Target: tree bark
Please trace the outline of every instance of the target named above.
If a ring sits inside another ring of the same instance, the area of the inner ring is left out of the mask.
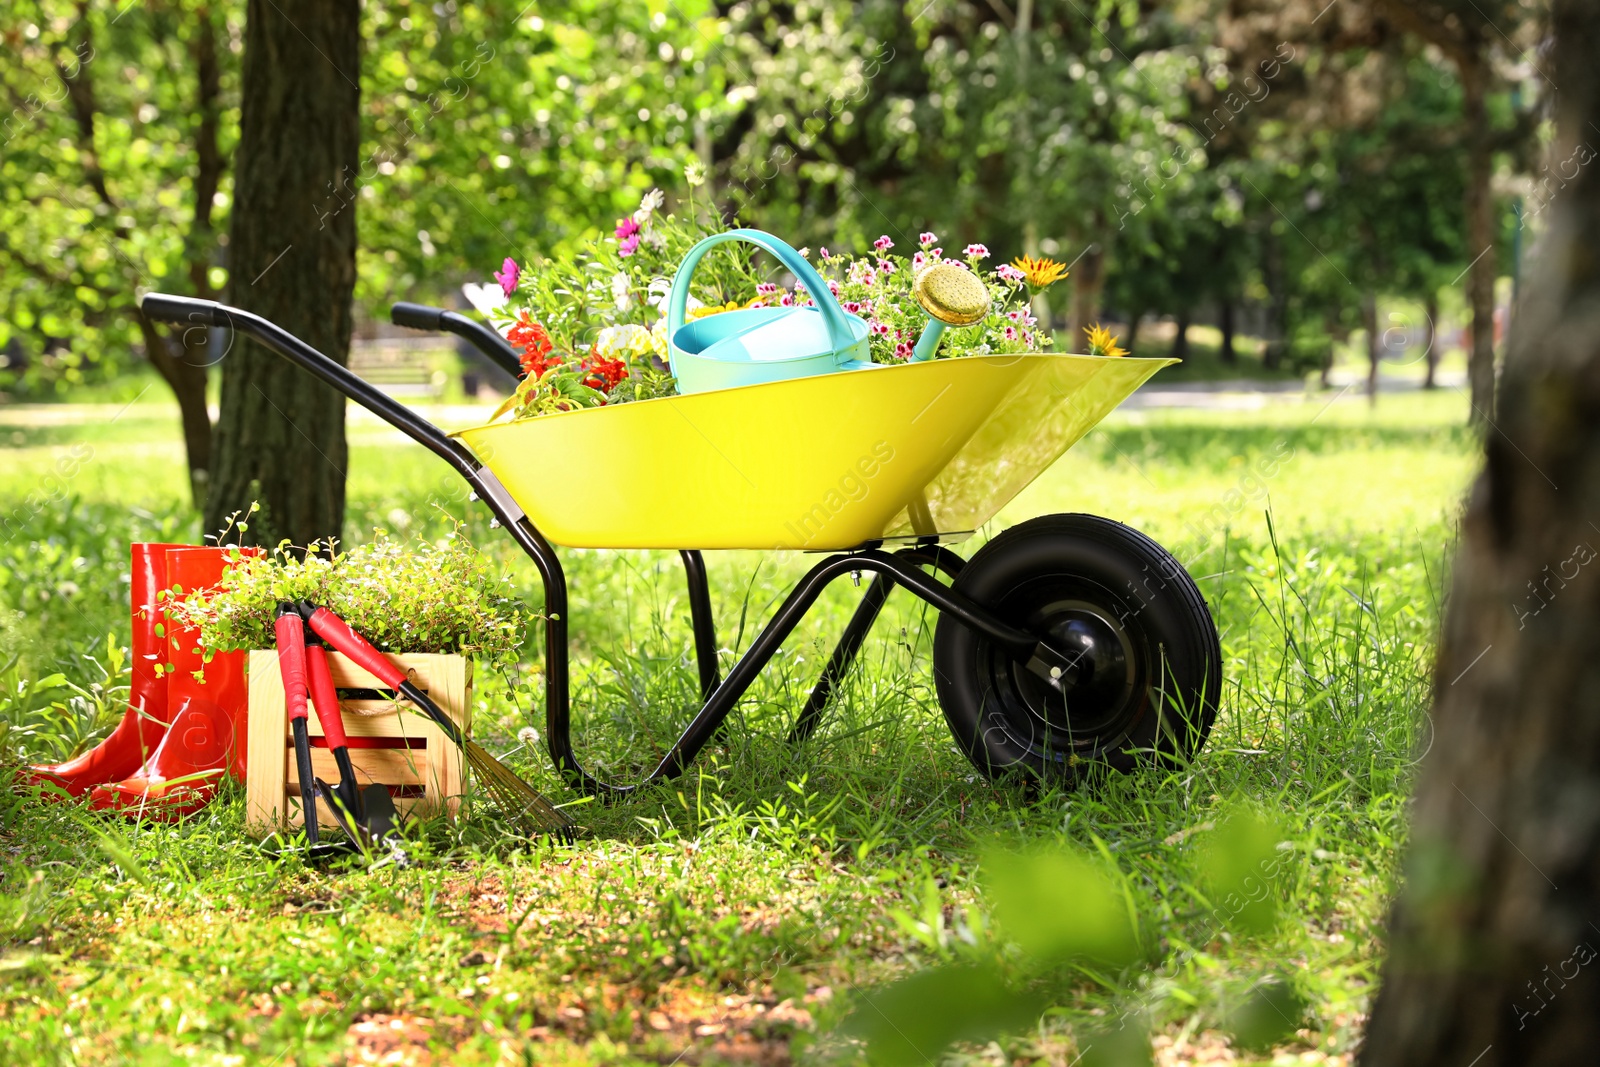
[[[1593,1064],[1600,1039],[1600,717],[1600,435],[1600,270],[1600,168],[1588,167],[1560,196],[1524,293],[1520,325],[1507,357],[1499,412],[1486,434],[1484,467],[1471,491],[1435,675],[1434,740],[1422,763],[1402,890],[1392,915],[1389,953],[1362,1055],[1363,1067],[1404,1067]],[[1558,0],[1552,11],[1557,114],[1556,158],[1566,158],[1600,118],[1600,14],[1580,0]]]
[[[235,160],[235,203],[231,220],[229,289],[231,302],[275,322],[342,364],[348,359],[356,247],[354,204],[359,151],[359,5],[351,0],[249,0],[246,19],[240,139]],[[229,514],[262,504],[246,538],[267,545],[286,537],[300,546],[342,532],[347,455],[343,397],[256,343],[237,336],[223,363],[221,414],[216,434],[216,471],[205,514],[207,529],[221,529]]]
[[[1070,336],[1077,347],[1070,350],[1075,351],[1082,349],[1086,343],[1085,330],[1094,323],[1098,315],[1100,293],[1103,287],[1105,254],[1100,244],[1093,244],[1080,258],[1072,274],[1072,311],[1070,329]]]
[[[1275,236],[1268,230],[1263,243],[1263,276],[1269,295],[1267,323],[1267,336],[1262,359],[1264,369],[1275,370],[1280,367],[1287,348],[1288,285],[1283,263],[1282,251]]]
[[[1230,300],[1223,300],[1220,305],[1219,320],[1221,335],[1220,359],[1222,363],[1232,366],[1237,364],[1237,356],[1234,343],[1235,327],[1235,304]]]
[[[1468,253],[1476,257],[1468,269],[1467,298],[1471,313],[1471,342],[1469,350],[1469,383],[1473,422],[1482,425],[1494,420],[1495,390],[1494,339],[1494,283],[1497,264],[1491,183],[1492,161],[1486,104],[1487,85],[1490,75],[1485,58],[1478,54],[1464,55],[1458,65],[1463,86],[1464,102],[1464,121],[1467,128],[1467,174],[1465,204]]]
[[[1424,384],[1424,389],[1434,389],[1437,385],[1436,378],[1440,355],[1438,348],[1438,333],[1437,322],[1440,311],[1436,292],[1430,292],[1425,299],[1426,334],[1424,357],[1426,364],[1426,370]]]
[[[1181,359],[1188,359],[1189,342],[1188,335],[1190,324],[1190,313],[1187,309],[1178,313],[1175,319],[1175,332],[1173,344],[1169,354],[1172,358]]]
[[[176,341],[169,341],[155,324],[140,311],[135,311],[147,358],[170,388],[178,401],[193,503],[197,509],[203,509],[207,495],[211,463],[213,430],[207,406],[208,367],[205,356],[206,327],[196,326],[183,331]],[[186,342],[198,342],[197,349]]]
[[[1379,321],[1376,294],[1370,291],[1363,296],[1362,311],[1363,325],[1366,336],[1366,346],[1369,363],[1367,389],[1370,403],[1375,406],[1378,394],[1381,359],[1381,347],[1378,327]]]

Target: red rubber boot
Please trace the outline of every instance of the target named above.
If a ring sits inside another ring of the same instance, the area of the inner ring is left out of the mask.
[[[31,783],[52,784],[77,797],[96,785],[120,781],[137,771],[161,741],[168,726],[168,678],[156,670],[165,659],[167,641],[156,634],[162,619],[156,597],[166,585],[166,550],[183,546],[160,543],[135,543],[131,545],[130,591],[132,624],[131,649],[132,655],[129,706],[117,728],[97,747],[61,764],[29,766],[23,777]]]
[[[246,652],[216,653],[207,664],[203,658],[196,629],[178,627],[168,622],[168,706],[175,713],[165,739],[137,773],[121,782],[94,788],[91,806],[98,809],[115,809],[130,815],[144,814],[170,820],[196,811],[208,804],[225,772],[243,781],[245,724],[248,691],[245,676]],[[215,585],[227,568],[227,548],[173,548],[167,554],[167,582],[185,593]]]

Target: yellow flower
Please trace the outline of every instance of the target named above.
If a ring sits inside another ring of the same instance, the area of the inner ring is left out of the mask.
[[[1089,354],[1108,357],[1119,357],[1128,355],[1127,351],[1117,346],[1118,338],[1098,323],[1084,330],[1088,338]]]
[[[1042,290],[1067,276],[1067,269],[1061,264],[1048,258],[1035,258],[1025,255],[1013,261],[1012,266],[1021,271],[1028,286],[1034,290]]]
[[[669,359],[669,343],[667,335],[667,320],[663,316],[651,330],[651,338],[653,350],[656,356],[664,362]]]
[[[641,325],[625,324],[603,328],[597,336],[595,347],[603,357],[627,360],[648,355],[652,350],[652,340],[650,331]]]
[[[737,301],[730,301],[725,304],[719,305],[704,305],[688,312],[687,318],[692,321],[715,314],[743,309],[746,305]]]

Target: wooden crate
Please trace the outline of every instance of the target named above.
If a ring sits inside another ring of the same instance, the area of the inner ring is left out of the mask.
[[[377,782],[396,788],[395,805],[401,813],[457,813],[463,786],[462,752],[430,719],[404,700],[346,698],[346,690],[386,690],[380,681],[340,653],[327,652],[333,683],[340,692],[342,717],[359,786]],[[252,832],[263,835],[304,823],[292,741],[276,650],[249,652],[249,686],[247,786],[247,824]],[[471,661],[459,655],[387,655],[465,731],[470,725]],[[315,773],[331,786],[340,776],[330,751],[318,746],[323,732],[314,705],[306,725],[313,740],[312,763]],[[318,818],[320,830],[327,833],[338,826],[324,799]],[[383,747],[357,747],[361,739],[372,739]]]

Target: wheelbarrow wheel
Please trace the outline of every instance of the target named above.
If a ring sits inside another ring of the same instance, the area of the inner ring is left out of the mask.
[[[1076,660],[1056,688],[992,641],[945,615],[937,623],[934,648],[936,687],[940,705],[959,746],[978,769],[991,779],[1021,776],[1073,784],[1096,766],[1128,772],[1143,762],[1177,763],[1199,751],[1215,718],[1221,680],[1220,645],[1214,622],[1196,583],[1173,556],[1146,535],[1112,520],[1081,514],[1059,514],[1034,519],[1007,530],[974,554],[952,586],[1011,624],[1042,636]]]

